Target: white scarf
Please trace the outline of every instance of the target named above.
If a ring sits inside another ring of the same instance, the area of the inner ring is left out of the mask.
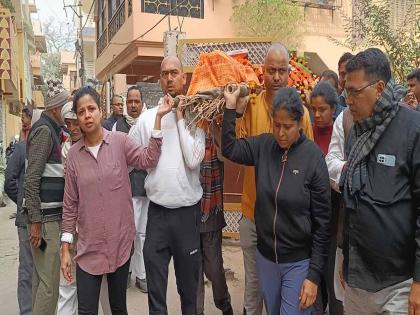
[[[136,124],[138,119],[140,116],[140,115],[136,118],[134,118],[130,116],[126,113],[125,112],[124,117],[126,120],[126,121],[130,126],[130,127]],[[147,110],[146,106],[144,104],[141,112],[142,113],[146,110]]]

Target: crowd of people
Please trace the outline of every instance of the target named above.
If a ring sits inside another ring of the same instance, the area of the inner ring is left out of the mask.
[[[225,315],[234,314],[223,265],[222,248],[222,230],[226,225],[223,212],[223,168],[226,159],[245,166],[239,229],[245,272],[243,315],[280,314],[387,314],[420,315],[420,112],[420,69],[414,69],[407,77],[408,90],[394,81],[389,60],[380,49],[370,48],[355,55],[346,52],[338,61],[338,75],[330,69],[321,74],[319,82],[303,102],[300,93],[287,86],[290,68],[287,47],[274,43],[267,52],[263,68],[264,90],[251,103],[248,96],[240,96],[240,88],[223,91],[226,104],[221,125],[187,128],[182,111],[174,106],[174,97],[184,94],[187,79],[179,60],[172,56],[164,58],[161,65],[160,82],[164,98],[147,110],[138,86],[129,87],[126,97],[115,94],[112,99],[112,115],[104,121],[99,94],[92,87],[82,87],[70,95],[59,81],[49,81],[45,110],[41,114],[25,109],[22,115],[23,130],[6,167],[5,192],[17,205],[16,223],[19,239],[18,299],[20,314],[49,315],[127,314],[126,291],[132,280],[141,292],[148,294],[149,314],[168,314],[166,299],[169,263],[173,260],[182,315],[204,315],[204,273],[211,283],[215,306]]]

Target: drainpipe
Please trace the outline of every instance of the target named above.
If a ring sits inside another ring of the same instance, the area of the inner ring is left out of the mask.
[[[108,117],[110,113],[110,83],[108,80],[105,84],[105,89],[106,105],[106,116]]]
[[[3,91],[4,90],[0,89],[0,110],[1,128],[2,144],[1,157],[2,161],[5,161],[5,157],[7,145],[6,132],[6,126],[5,111],[3,107]]]

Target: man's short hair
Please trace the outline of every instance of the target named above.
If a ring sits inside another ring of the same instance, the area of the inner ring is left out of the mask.
[[[111,97],[111,102],[115,96],[116,97],[117,97],[121,99],[122,100],[123,100],[123,96],[119,94],[113,94],[112,99]]]
[[[347,52],[343,54],[340,58],[338,62],[338,67],[339,67],[344,63],[348,61],[355,56],[349,52]]]
[[[353,72],[357,70],[364,70],[365,76],[369,81],[380,80],[384,81],[386,83],[391,80],[392,76],[391,68],[390,63],[387,57],[380,49],[374,48],[370,48],[359,53],[351,59],[349,61],[346,65],[346,72],[349,73]]]
[[[415,79],[420,82],[420,68],[416,68],[410,72],[407,76],[406,78],[408,80],[406,81]]]
[[[334,85],[335,88],[338,89],[339,82],[338,75],[333,71],[328,69],[323,72],[320,77],[321,80],[325,78],[327,80],[331,79],[335,82]]]
[[[139,86],[135,85],[134,85],[130,87],[129,87],[127,91],[127,99],[128,97],[129,92],[133,90],[137,90],[139,93],[141,99],[143,99],[141,90]]]

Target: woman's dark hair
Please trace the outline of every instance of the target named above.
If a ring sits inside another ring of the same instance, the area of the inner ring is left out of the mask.
[[[272,108],[273,114],[280,110],[284,110],[288,112],[288,113],[295,121],[299,121],[302,119],[304,112],[302,101],[300,96],[295,88],[288,87],[284,87],[279,89],[275,96],[273,101]]]
[[[32,112],[30,108],[26,107],[25,106],[22,110],[22,114],[25,114],[27,117],[32,118]]]
[[[86,95],[90,95],[97,105],[99,109],[100,107],[100,96],[97,91],[93,88],[89,86],[84,86],[76,91],[76,92],[73,99],[73,112],[76,113],[77,113],[77,106],[79,99]]]
[[[312,103],[312,99],[319,96],[323,97],[325,101],[331,108],[335,107],[338,103],[338,98],[336,90],[328,81],[320,81],[314,88],[312,93],[310,97]]]

